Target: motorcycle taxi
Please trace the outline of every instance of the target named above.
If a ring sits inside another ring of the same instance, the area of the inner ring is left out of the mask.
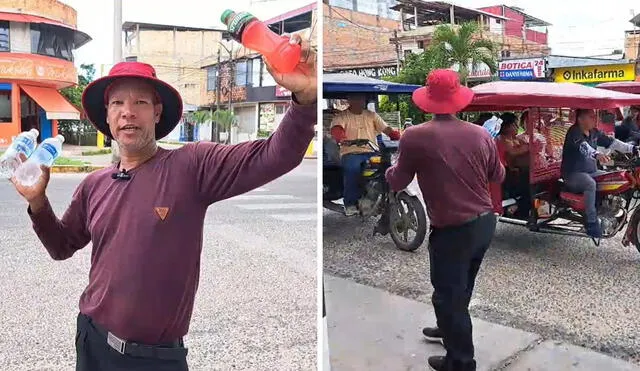
[[[536,82],[512,82],[500,81],[482,84],[474,87],[475,97],[465,111],[491,112],[502,111],[521,112],[525,120],[525,131],[520,138],[529,144],[529,188],[526,195],[519,194],[504,184],[490,186],[495,213],[499,215],[499,222],[525,227],[534,232],[576,236],[590,238],[598,246],[601,239],[592,239],[584,230],[584,199],[582,194],[574,193],[564,184],[560,171],[565,135],[574,122],[575,110],[579,108],[601,110],[616,109],[620,107],[640,104],[640,95],[636,95],[568,83]],[[633,245],[640,251],[640,210],[637,206],[640,199],[640,161],[635,157],[626,167],[612,170],[606,169],[604,173],[595,177],[597,188],[596,205],[603,228],[603,238],[613,238],[626,226],[622,242],[624,246]],[[531,201],[531,212],[526,216],[515,217],[513,211],[519,197],[526,197]]]

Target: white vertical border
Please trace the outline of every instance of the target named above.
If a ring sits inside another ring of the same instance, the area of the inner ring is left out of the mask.
[[[322,218],[323,214],[322,199],[322,159],[323,137],[322,105],[323,93],[322,83],[323,69],[323,51],[324,15],[324,2],[320,0],[316,0],[317,5],[316,18],[317,52],[317,80],[318,84],[317,95],[317,141],[316,153],[317,169],[317,247],[316,251],[317,255],[317,273],[316,278],[317,288],[316,292],[317,304],[317,359],[318,371],[326,369],[328,365],[324,365],[324,337],[328,335],[325,332],[323,312],[323,227]]]

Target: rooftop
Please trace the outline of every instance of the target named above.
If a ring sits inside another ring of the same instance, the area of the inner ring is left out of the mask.
[[[526,13],[522,8],[514,6],[502,5],[512,10],[516,11],[520,13],[524,16],[525,20],[525,25],[531,27],[539,27],[549,26],[553,25],[541,19],[532,16]]]
[[[208,27],[198,27],[186,26],[172,25],[158,24],[139,22],[128,21],[123,23],[122,28],[123,31],[134,31],[139,24],[140,29],[160,31],[171,31],[175,29],[177,31],[209,31],[226,32],[226,29],[219,29]]]
[[[429,25],[446,21],[450,22],[450,10],[453,6],[455,17],[463,19],[473,19],[481,15],[492,18],[497,19],[507,20],[508,18],[480,10],[464,7],[453,3],[441,1],[400,0],[396,0],[398,4],[389,9],[397,11],[403,11],[406,20],[410,19],[414,17],[414,12],[417,13],[419,26]]]

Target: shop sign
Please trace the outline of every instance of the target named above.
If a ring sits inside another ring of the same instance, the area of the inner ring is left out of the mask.
[[[347,73],[352,74],[363,77],[375,78],[378,79],[382,77],[391,76],[397,76],[397,66],[386,66],[384,67],[357,68],[351,69],[339,70],[334,72],[341,73]]]
[[[471,61],[468,65],[468,69],[469,73],[467,77],[469,79],[477,79],[490,80],[492,76],[491,71],[488,65],[482,62],[474,64],[473,65]],[[451,69],[459,73],[459,64],[455,62]]]
[[[63,82],[73,84],[77,84],[77,72],[73,63],[59,59],[30,54],[24,54],[12,53],[10,54],[0,53],[0,79],[37,80],[41,80]]]
[[[276,85],[275,90],[275,96],[278,97],[289,97],[292,95],[291,91],[279,85]]]
[[[536,58],[534,59],[508,60],[499,63],[499,76],[500,80],[520,81],[525,80],[531,80],[545,78],[546,74],[546,69],[545,60],[541,58]]]
[[[635,64],[632,63],[628,64],[604,65],[594,66],[563,68],[557,68],[554,73],[556,82],[572,82],[576,83],[597,82],[633,81],[636,77],[636,69]]]

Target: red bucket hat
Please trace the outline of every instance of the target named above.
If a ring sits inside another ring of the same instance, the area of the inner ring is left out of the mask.
[[[474,93],[471,89],[460,84],[458,73],[452,70],[446,69],[435,69],[427,77],[426,82],[426,86],[415,90],[412,95],[413,102],[422,110],[428,113],[439,114],[450,114],[457,113],[468,105],[474,97]]]
[[[157,78],[155,70],[151,65],[139,62],[120,62],[111,68],[109,75],[98,79],[89,84],[85,89],[82,96],[82,105],[89,119],[96,128],[109,138],[114,139],[107,124],[106,99],[106,93],[110,85],[117,79],[125,77],[136,78],[142,79],[152,84],[163,106],[162,112],[158,123],[156,126],[156,139],[160,139],[168,135],[177,125],[182,117],[183,103],[179,93],[173,87]]]

